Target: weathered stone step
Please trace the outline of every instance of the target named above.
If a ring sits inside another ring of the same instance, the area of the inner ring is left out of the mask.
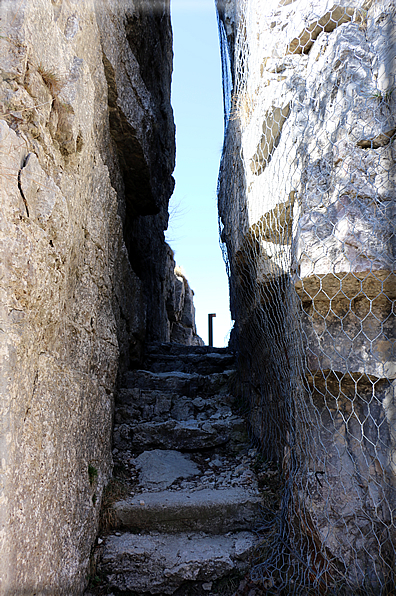
[[[131,449],[136,452],[152,449],[175,449],[183,451],[203,450],[227,444],[233,436],[246,434],[244,419],[232,415],[222,420],[216,418],[200,421],[192,419],[185,421],[178,421],[171,419],[164,422],[149,422],[132,425],[125,424],[115,427],[113,445],[118,449]]]
[[[238,532],[220,536],[196,534],[187,534],[166,535],[152,534],[140,535],[125,533],[121,535],[111,535],[106,538],[103,546],[101,558],[101,571],[107,575],[107,582],[110,589],[133,592],[137,594],[172,594],[186,582],[201,583],[201,591],[203,595],[208,588],[207,584],[238,570],[242,571],[248,568],[249,557],[256,542],[256,538],[251,532]]]
[[[200,422],[195,420],[189,420],[180,422],[172,420],[162,423],[148,423],[140,425],[133,430],[133,435],[132,444],[135,451],[138,447],[146,449],[148,448],[177,449],[183,451],[201,450],[227,444],[233,435],[243,432],[245,427],[244,420],[237,416],[231,416],[224,420],[208,419],[210,420]]]
[[[154,373],[150,371],[140,370],[130,371],[125,374],[123,380],[123,387],[127,389],[136,388],[147,390],[154,390],[173,393],[189,397],[206,397],[227,392],[229,379],[234,371],[232,369],[218,373],[213,373],[209,375],[202,375],[195,373],[188,373],[176,371],[158,373]]]
[[[115,534],[105,537],[101,546],[97,569],[109,579],[105,590],[142,596],[149,594],[166,595],[193,590],[195,594],[213,593],[217,593],[216,581],[248,568],[248,559],[256,542],[255,535],[250,532],[259,519],[260,499],[257,482],[252,465],[254,454],[248,450],[249,441],[244,420],[232,410],[234,399],[229,392],[229,380],[233,373],[234,357],[228,350],[196,346],[190,347],[159,343],[150,346],[146,353],[143,370],[136,370],[126,373],[116,399],[113,454],[115,464],[121,469],[125,490],[130,496],[113,504],[111,510],[112,530]]]
[[[222,347],[222,348],[203,345],[205,346],[188,346],[183,344],[175,343],[152,342],[146,345],[146,349],[145,351],[146,355],[155,355],[159,356],[164,355],[182,355],[182,356],[190,354],[194,355],[221,354],[234,354],[228,347]]]
[[[164,372],[177,371],[191,373],[195,372],[203,375],[207,375],[223,371],[234,367],[235,363],[235,356],[231,353],[219,353],[215,352],[206,354],[192,353],[168,354],[148,354],[144,361],[144,368],[153,372]]]
[[[122,465],[125,474],[124,479],[129,476],[130,480],[130,495],[135,496],[140,493],[155,492],[166,490],[179,491],[184,488],[193,491],[208,489],[221,490],[232,488],[240,488],[252,494],[258,495],[258,484],[254,469],[255,455],[256,451],[252,449],[249,456],[237,454],[241,443],[237,443],[234,452],[222,449],[221,455],[212,450],[199,453],[182,453],[178,451],[158,449],[143,452],[133,458],[131,451],[114,449],[115,464]]]
[[[188,397],[174,393],[155,390],[134,388],[121,388],[118,393],[116,399],[116,424],[146,422],[161,422],[171,419],[182,421],[194,418],[198,420],[206,420],[213,416],[223,418],[230,414],[233,398],[228,394],[216,394],[208,398],[196,397]]]
[[[146,531],[158,531],[166,533],[197,532],[204,532],[210,534],[224,534],[231,531],[250,530],[258,520],[260,504],[260,497],[256,492],[241,488],[231,487],[223,490],[209,489],[150,492],[142,493],[115,503],[113,507],[119,524],[123,527],[135,532]]]

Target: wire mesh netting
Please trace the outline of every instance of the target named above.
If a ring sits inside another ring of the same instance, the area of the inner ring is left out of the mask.
[[[225,120],[226,128],[218,191],[221,242],[229,275],[232,316],[235,322],[241,384],[248,402],[251,427],[266,458],[276,461],[282,472],[283,488],[278,510],[264,513],[261,547],[252,573],[271,593],[300,594],[395,594],[396,510],[396,384],[395,313],[396,281],[395,189],[396,119],[395,57],[396,53],[395,4],[387,0],[342,0],[337,4],[323,0],[226,0],[217,2],[223,68]]]

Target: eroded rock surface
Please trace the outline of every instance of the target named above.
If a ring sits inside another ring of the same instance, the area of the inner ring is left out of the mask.
[[[177,344],[190,345],[204,345],[203,341],[197,334],[195,319],[195,309],[193,299],[194,293],[189,284],[187,279],[179,266],[175,263],[172,250],[168,247],[168,260],[166,269],[165,280],[166,310],[168,321],[168,331],[166,339]]]
[[[135,465],[139,472],[140,479],[141,483],[149,489],[152,488],[162,489],[171,486],[176,480],[190,477],[199,473],[197,466],[188,457],[177,451],[173,450],[157,450],[145,451],[135,459]]]
[[[172,594],[186,582],[193,582],[204,591],[211,590],[212,582],[239,569],[246,569],[246,561],[255,544],[254,535],[248,531],[216,537],[199,534],[180,535],[176,534],[168,535],[141,536],[131,535],[111,536],[106,541],[106,548],[103,560],[103,570],[108,572],[108,582],[123,592],[132,589],[135,593]]]
[[[251,422],[267,456],[282,462],[287,474],[286,493],[293,496],[284,512],[290,540],[303,560],[309,561],[320,592],[334,584],[335,589],[385,591],[394,583],[396,527],[392,516],[396,500],[394,409],[395,393],[394,313],[396,244],[395,214],[395,5],[391,1],[311,2],[251,0],[241,3],[217,2],[220,20],[227,127],[220,176],[219,207],[222,239],[226,246],[230,278],[232,317],[236,320],[234,340],[239,350],[240,391],[250,400]],[[265,582],[282,573],[282,553],[278,559],[271,554]],[[312,580],[297,563],[296,573],[306,587]],[[291,578],[283,576],[287,585],[294,590]]]
[[[9,595],[32,594],[80,594],[85,586],[92,542],[95,538],[102,491],[111,473],[111,431],[114,391],[117,375],[141,358],[144,340],[170,339],[170,323],[167,312],[168,286],[176,282],[164,236],[168,218],[167,205],[173,188],[174,128],[170,97],[172,54],[169,2],[162,0],[150,6],[145,2],[36,0],[5,1],[0,4],[0,298],[1,355],[0,512],[0,593]],[[190,315],[190,338],[195,327]]]

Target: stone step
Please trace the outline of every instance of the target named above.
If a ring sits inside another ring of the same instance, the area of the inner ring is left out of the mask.
[[[232,408],[235,400],[229,393],[229,381],[233,374],[234,356],[228,349],[155,343],[147,347],[143,370],[132,370],[125,374],[116,398],[113,454],[115,466],[121,471],[126,497],[113,503],[109,516],[112,534],[103,537],[98,552],[97,566],[101,576],[107,576],[106,593],[127,593],[135,596],[177,594],[206,594],[218,593],[216,582],[236,573],[246,572],[257,539],[251,530],[259,520],[261,499],[254,470],[255,450],[250,448],[245,422]]]
[[[147,422],[135,424],[129,424],[125,423],[115,426],[113,444],[118,449],[130,449],[136,452],[152,449],[175,449],[183,451],[203,450],[225,445],[234,437],[247,439],[245,424],[241,416],[229,415],[222,420],[214,416],[206,420],[191,419],[184,421],[179,421],[172,419],[162,422]]]
[[[124,481],[129,482],[131,496],[151,491],[156,492],[169,489],[176,491],[183,489],[194,491],[206,489],[221,490],[237,487],[256,495],[258,494],[258,483],[254,468],[256,460],[256,449],[251,449],[248,456],[231,452],[221,449],[221,454],[213,450],[201,452],[184,453],[174,450],[155,449],[135,455],[131,451],[114,449],[113,452],[115,464],[122,467],[124,471]],[[237,443],[235,452],[240,448],[240,443]]]
[[[172,355],[177,356],[182,355],[182,356],[191,354],[194,355],[223,354],[235,354],[227,347],[221,347],[223,348],[208,346],[187,346],[183,344],[175,343],[152,342],[146,345],[145,354],[152,356]]]
[[[130,371],[124,374],[122,386],[125,389],[130,389],[137,388],[147,390],[154,390],[176,394],[189,397],[207,397],[228,392],[228,382],[234,371],[231,369],[218,373],[213,373],[209,375],[202,375],[195,373],[189,373],[176,371],[155,373],[150,371],[141,370]]]
[[[203,532],[210,534],[224,534],[231,531],[250,530],[258,521],[260,505],[260,498],[257,492],[238,487],[232,487],[225,489],[181,490],[177,491],[173,490],[141,493],[137,495],[115,503],[113,507],[119,526],[137,533],[143,531],[147,532],[153,530],[166,533]]]
[[[158,594],[165,595],[172,594],[186,582],[195,582],[199,594],[203,594],[212,588],[211,583],[233,572],[247,570],[249,562],[249,557],[256,542],[254,534],[245,531],[221,536],[189,533],[185,534],[150,534],[140,535],[125,533],[118,535],[109,535],[102,546],[100,569],[107,577],[107,588],[137,594]]]
[[[206,420],[212,417],[223,418],[231,414],[231,406],[234,400],[229,394],[216,394],[208,398],[196,397],[188,397],[174,393],[156,390],[133,388],[127,389],[121,388],[116,397],[116,405],[115,420],[116,424],[127,423],[131,424],[145,422],[162,422],[170,419],[182,421],[194,418],[201,421]]]
[[[155,372],[168,372],[175,371],[191,373],[197,373],[203,375],[207,375],[223,371],[234,367],[235,363],[235,356],[231,353],[219,353],[215,352],[206,354],[192,353],[168,354],[155,354],[149,353],[145,358],[143,368]]]

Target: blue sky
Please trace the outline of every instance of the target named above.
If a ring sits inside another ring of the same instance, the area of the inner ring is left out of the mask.
[[[216,193],[217,179],[223,139],[223,113],[220,56],[214,0],[172,0],[172,21],[174,41],[174,66],[172,86],[172,101],[176,126],[176,168],[174,174],[176,182],[175,192],[170,202],[170,225],[165,237],[175,252],[175,259],[183,269],[195,294],[196,319],[198,332],[207,344],[208,339],[207,322],[209,313],[217,313],[214,322],[214,346],[226,345],[231,324],[229,309],[228,282],[218,240],[218,231]]]

